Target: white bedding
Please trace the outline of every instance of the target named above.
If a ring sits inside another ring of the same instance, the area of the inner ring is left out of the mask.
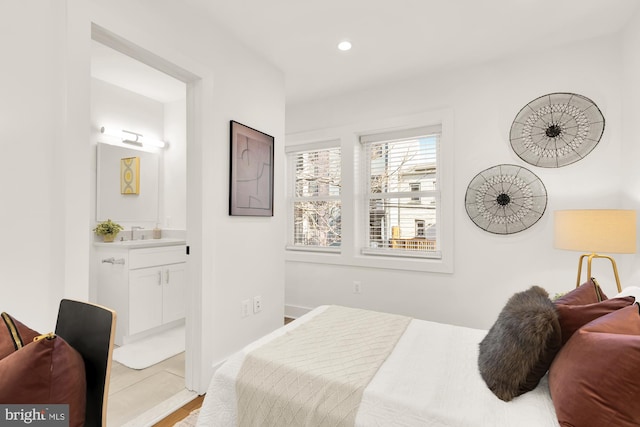
[[[546,375],[536,389],[509,402],[502,402],[490,392],[480,376],[477,367],[478,345],[485,335],[485,331],[413,319],[394,349],[363,393],[362,400],[355,422],[355,426],[504,427],[557,427],[558,423],[550,396]],[[197,426],[235,426],[237,412],[235,381],[246,354],[261,345],[309,320],[327,308],[323,305],[295,321],[251,344],[233,356],[215,373],[204,401]]]

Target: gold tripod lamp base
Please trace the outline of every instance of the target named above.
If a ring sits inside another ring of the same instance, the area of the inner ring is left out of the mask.
[[[615,276],[618,292],[622,291],[616,263],[610,256],[601,255],[597,253],[631,254],[636,252],[636,210],[622,210],[592,209],[590,210],[562,210],[554,212],[554,248],[583,252],[590,252],[580,256],[578,269],[577,286],[580,286],[580,278],[584,258],[587,257],[587,276],[591,279],[591,263],[594,258],[606,258],[611,262]]]
[[[579,261],[578,272],[576,286],[578,288],[581,284],[581,272],[584,258],[587,257],[587,278],[591,278],[591,263],[594,258],[603,258],[607,259],[611,262],[617,286],[618,292],[622,291],[616,263],[614,259],[609,256],[592,253],[590,254],[584,254],[580,256]]]

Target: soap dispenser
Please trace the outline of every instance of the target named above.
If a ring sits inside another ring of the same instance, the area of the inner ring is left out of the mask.
[[[161,229],[159,228],[159,224],[156,224],[155,228],[153,230],[153,239],[160,239],[161,237]]]

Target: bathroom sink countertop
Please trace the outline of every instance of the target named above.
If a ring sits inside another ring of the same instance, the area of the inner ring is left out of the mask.
[[[144,239],[134,240],[116,241],[108,243],[102,242],[94,242],[95,246],[119,248],[124,248],[128,249],[153,247],[168,246],[183,245],[187,243],[184,239],[172,238],[162,238],[160,239]]]

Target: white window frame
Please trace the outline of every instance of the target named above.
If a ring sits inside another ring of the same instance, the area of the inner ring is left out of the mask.
[[[414,258],[424,258],[441,259],[442,255],[439,249],[441,242],[440,232],[436,235],[436,251],[408,250],[397,248],[373,248],[370,244],[370,215],[369,208],[371,199],[378,198],[378,193],[371,193],[369,187],[371,180],[370,162],[368,157],[370,153],[369,145],[384,142],[407,141],[430,135],[438,134],[438,143],[436,147],[436,182],[439,182],[440,164],[440,144],[442,129],[440,124],[434,124],[411,129],[406,128],[398,129],[388,132],[381,132],[361,135],[361,161],[363,165],[363,175],[362,180],[364,200],[365,204],[362,209],[362,215],[360,222],[364,228],[362,235],[363,239],[361,252],[363,255]],[[410,191],[381,193],[380,198],[385,199],[406,198],[412,202],[416,192],[418,198],[426,197],[436,199],[436,223],[438,224],[441,218],[440,209],[441,192],[438,186],[433,190],[424,190],[414,191],[412,185]]]
[[[295,160],[297,155],[302,153],[341,148],[339,140],[331,140],[301,145],[287,146],[285,150],[287,157],[287,169],[289,173],[287,176],[288,185],[287,196],[287,219],[287,242],[286,249],[293,251],[300,251],[335,254],[341,253],[341,246],[336,247],[330,246],[294,245],[294,208],[296,202],[307,200],[320,201],[336,201],[340,202],[342,211],[342,189],[339,196],[318,196],[296,197],[295,193],[296,169]]]
[[[336,127],[329,127],[306,132],[289,133],[286,137],[286,152],[303,146],[312,147],[319,141],[340,141],[342,161],[342,244],[340,253],[333,253],[291,250],[285,250],[285,261],[292,262],[315,263],[379,269],[428,272],[449,274],[454,271],[454,172],[454,118],[452,109],[442,109],[404,116],[360,122]],[[441,243],[440,249],[441,259],[365,255],[361,253],[364,227],[360,224],[364,202],[364,195],[362,191],[362,169],[359,137],[363,135],[415,128],[430,125],[440,125],[442,130],[440,141],[438,186],[441,192],[440,207],[438,223]],[[292,225],[292,218],[288,218],[288,223]]]

